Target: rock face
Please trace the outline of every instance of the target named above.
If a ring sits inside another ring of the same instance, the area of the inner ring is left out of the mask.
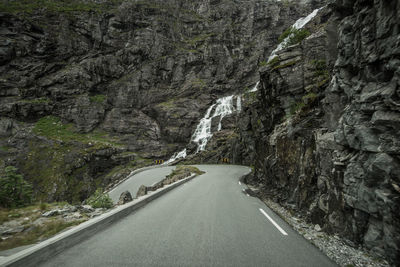
[[[0,6],[0,166],[15,165],[34,186],[37,198],[48,201],[58,200],[81,201],[93,192],[97,186],[105,186],[121,176],[120,172],[150,164],[155,159],[166,159],[187,144],[197,123],[210,103],[220,96],[234,93],[254,83],[257,75],[257,66],[270,52],[280,33],[297,19],[311,11],[319,1],[299,1],[274,2],[260,0],[244,2],[230,0],[222,1],[188,1],[182,0],[118,1],[52,1],[52,5],[19,5],[17,0]]]
[[[400,205],[400,164],[399,129],[400,112],[399,95],[400,82],[399,1],[363,1],[352,0],[348,1],[332,1],[307,27],[312,34],[299,44],[287,48],[278,53],[278,58],[260,69],[260,91],[244,95],[243,110],[237,122],[237,134],[225,149],[233,162],[254,166],[255,172],[246,181],[261,189],[260,193],[300,213],[314,224],[318,224],[324,231],[340,234],[344,237],[371,250],[375,254],[387,257],[393,263],[400,263],[400,216],[398,212]]]
[[[131,193],[128,191],[124,191],[126,192],[121,193],[119,200],[117,204],[118,205],[122,205],[132,201],[133,199]]]

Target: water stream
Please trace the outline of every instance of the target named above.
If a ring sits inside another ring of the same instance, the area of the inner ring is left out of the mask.
[[[205,150],[207,143],[212,136],[212,122],[213,118],[219,117],[219,121],[217,131],[220,131],[222,128],[222,122],[223,118],[235,112],[240,113],[242,108],[241,102],[242,94],[236,95],[227,96],[217,99],[216,103],[212,104],[207,110],[204,116],[200,121],[195,130],[191,138],[191,142],[197,143],[196,153]],[[303,17],[298,20],[291,26],[296,29],[300,29],[306,25],[310,21],[314,18],[323,7],[314,10],[311,14],[310,13],[307,17]],[[268,60],[269,61],[275,57],[277,52],[283,49],[288,41],[290,36],[288,36],[273,50]],[[181,151],[174,154],[165,164],[171,163],[178,159],[187,157],[187,152],[186,148]],[[253,88],[245,93],[251,92],[255,92],[258,90],[259,80]],[[234,106],[234,99],[236,99],[236,106]]]

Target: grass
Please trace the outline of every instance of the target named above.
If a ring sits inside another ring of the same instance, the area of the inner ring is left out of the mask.
[[[278,39],[279,43],[283,42],[287,37],[287,44],[286,42],[285,47],[286,47],[299,43],[310,35],[310,33],[308,30],[304,29],[298,29],[291,27],[290,27],[284,31],[279,37]]]
[[[97,95],[91,96],[89,97],[90,101],[96,103],[100,103],[102,104],[106,101],[107,97],[106,95],[99,94]]]
[[[42,212],[50,209],[53,207],[59,206],[63,206],[67,204],[66,202],[56,202],[51,204],[47,203],[41,203],[28,206],[27,207],[10,209],[0,208],[0,225],[6,222],[17,218],[24,217],[39,217],[40,215],[40,211]]]
[[[61,140],[66,142],[71,141],[77,141],[85,143],[91,142],[109,146],[110,145],[117,146],[119,145],[109,138],[106,133],[98,131],[93,132],[84,134],[76,132],[76,130],[73,124],[63,124],[59,117],[51,116],[45,116],[40,119],[36,123],[33,129],[33,132],[38,135],[44,136],[50,139]]]
[[[271,69],[273,70],[277,70],[279,69],[288,67],[293,65],[297,63],[298,62],[299,62],[298,60],[295,60],[288,62],[284,64],[275,66]]]
[[[62,220],[54,220],[39,226],[33,226],[28,229],[9,238],[4,240],[0,240],[0,251],[10,249],[21,246],[26,245],[32,244],[36,242],[44,239],[54,235],[67,228],[81,223],[86,220],[73,221],[71,222],[66,222]]]
[[[45,97],[40,97],[42,98],[28,99],[24,99],[20,102],[24,103],[39,104],[45,103],[49,103],[50,101],[51,100]]]
[[[272,68],[273,67],[279,63],[280,61],[279,57],[277,56],[273,57],[269,62],[268,60],[268,66],[269,64]]]
[[[261,67],[266,66],[268,64],[267,61],[264,60],[260,62],[259,65]]]
[[[78,0],[16,0],[12,1],[8,0],[1,0],[0,5],[0,12],[14,13],[33,13],[38,10],[45,10],[52,13],[59,12],[74,12],[78,11],[83,12],[103,12],[107,11],[112,4],[116,4],[121,2],[120,0],[116,0],[108,1],[108,3],[102,3],[100,4],[93,2]]]

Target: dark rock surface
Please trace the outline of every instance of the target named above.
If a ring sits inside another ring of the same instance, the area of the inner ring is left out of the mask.
[[[317,5],[322,5],[317,1],[236,1],[232,0],[216,1],[155,0],[145,1],[76,1],[70,2],[52,1],[52,6],[45,0],[42,6],[19,5],[17,0],[0,4],[0,166],[15,165],[34,186],[36,197],[45,201],[64,200],[78,202],[86,198],[99,186],[105,187],[130,170],[152,163],[154,159],[167,159],[186,144],[208,105],[218,97],[243,90],[257,79],[257,65],[270,53],[279,35],[299,17],[309,13]]]
[[[348,1],[333,1],[306,27],[313,34],[299,44],[287,48],[278,53],[279,60],[260,68],[261,85],[259,91],[244,95],[243,110],[238,119],[236,132],[238,136],[218,150],[225,153],[213,157],[228,155],[232,162],[254,166],[255,173],[247,178],[247,182],[259,188],[261,194],[300,214],[313,224],[317,224],[327,233],[337,233],[377,255],[385,257],[395,264],[400,262],[400,217],[398,211],[400,204],[400,175],[399,122],[400,116],[399,93],[400,84],[399,1],[363,1],[352,0]],[[336,49],[332,42],[338,43]]]
[[[124,191],[126,192],[121,193],[119,200],[117,204],[118,205],[122,205],[132,201],[133,199],[131,193],[128,191]]]

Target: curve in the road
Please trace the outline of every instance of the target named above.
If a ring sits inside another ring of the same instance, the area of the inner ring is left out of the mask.
[[[166,177],[166,175],[170,174],[173,169],[175,169],[175,166],[165,166],[165,167],[150,169],[136,174],[130,178],[126,180],[114,188],[108,193],[114,203],[117,203],[122,192],[129,191],[132,195],[132,197],[135,197],[138,190],[141,185],[150,186],[160,181]]]
[[[247,195],[245,191],[246,186],[238,182],[243,175],[249,172],[249,167],[226,165],[199,165],[198,167],[206,173],[177,188],[139,210],[85,241],[44,262],[42,266],[185,266],[336,266],[326,256],[294,231],[262,202],[258,199]],[[272,222],[273,220],[287,235],[283,234]]]

